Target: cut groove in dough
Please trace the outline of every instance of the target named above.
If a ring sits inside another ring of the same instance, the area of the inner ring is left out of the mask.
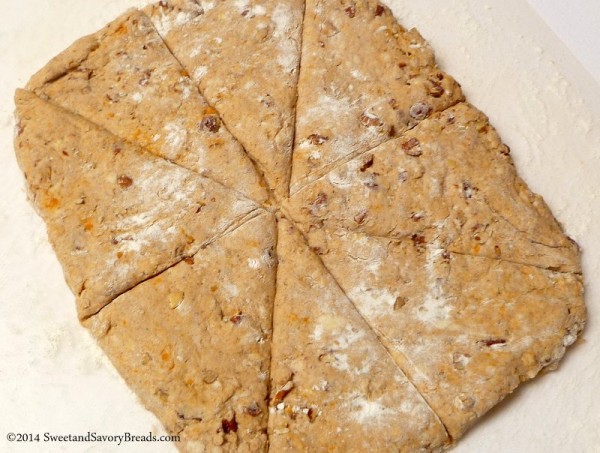
[[[275,266],[274,255],[276,228],[274,215],[264,212],[206,247],[201,257],[181,262],[123,294],[97,314],[82,322],[96,338],[126,382],[136,391],[145,406],[156,414],[169,432],[182,437],[178,447],[183,451],[193,452],[220,446],[224,452],[245,451],[250,452],[265,451],[267,443],[268,391],[271,336],[271,317],[274,292]]]
[[[452,253],[445,254],[432,243],[419,252],[411,239],[398,242],[380,239],[376,241],[361,234],[338,231],[327,235],[328,252],[319,256],[324,264],[386,346],[402,369],[438,415],[454,439],[458,439],[469,426],[508,394],[522,381],[531,379],[542,369],[554,366],[584,326],[585,308],[581,302],[583,289],[580,274],[554,272],[527,265],[517,265],[485,257],[462,256]],[[459,407],[456,398],[462,395],[467,402]],[[372,257],[363,254],[379,252],[382,256]]]
[[[430,115],[462,100],[463,96],[458,84],[437,67],[432,50],[416,30],[406,30],[398,24],[390,10],[377,1],[367,0],[349,1],[307,0],[303,36],[301,77],[298,82],[299,97],[296,121],[296,134],[293,160],[291,190],[293,194],[348,156],[355,156],[366,150],[402,134]]]
[[[485,115],[468,104],[462,103],[431,116],[401,137],[384,143],[368,153],[353,159],[305,187],[284,204],[293,219],[298,222],[304,232],[311,231],[312,241],[315,246],[322,227],[360,232],[373,237],[403,238],[413,236],[415,241],[431,242],[439,232],[445,250],[505,259],[567,272],[581,272],[578,246],[566,236],[541,197],[532,193],[518,176],[508,152]]]

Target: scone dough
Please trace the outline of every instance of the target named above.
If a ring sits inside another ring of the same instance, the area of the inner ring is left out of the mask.
[[[553,368],[580,335],[586,319],[579,246],[567,236],[541,197],[531,192],[516,170],[508,150],[484,114],[465,101],[458,83],[438,68],[430,47],[416,31],[400,27],[388,8],[374,0],[248,0],[224,1],[166,0],[126,13],[98,32],[78,41],[47,64],[16,95],[16,152],[32,201],[46,223],[49,236],[77,302],[78,315],[131,388],[172,434],[180,435],[179,449],[191,452],[368,452],[377,451],[428,452],[447,449],[473,424],[524,381]]]
[[[398,24],[389,9],[377,1],[365,0],[353,1],[307,0],[303,31],[302,64],[298,86],[298,104],[291,188],[292,194],[309,182],[331,170],[339,162],[354,156],[405,132],[433,113],[444,109],[462,99],[462,93],[457,83],[437,67],[432,50],[416,30],[406,30]]]
[[[267,405],[271,341],[271,311],[273,304],[275,276],[275,241],[277,234],[274,215],[263,213],[207,246],[200,255],[181,262],[116,299],[96,316],[84,322],[97,339],[127,383],[140,395],[144,404],[158,415],[168,430],[181,436],[180,448],[184,452],[210,451],[219,446],[223,452],[256,452],[266,450]]]
[[[583,328],[585,316],[578,246],[564,234],[541,198],[531,193],[516,173],[507,149],[482,113],[464,102],[426,119],[404,136],[388,142],[352,160],[305,187],[288,201],[288,211],[337,281],[441,419],[456,439],[478,418],[514,390],[519,383],[535,376],[541,369],[555,365]]]

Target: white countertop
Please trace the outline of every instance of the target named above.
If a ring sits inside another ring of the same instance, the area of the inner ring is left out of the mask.
[[[552,0],[527,0],[552,30],[556,34],[591,75],[600,83],[600,4],[597,0],[559,1]]]
[[[581,0],[576,8],[562,6],[562,2],[530,0],[556,33],[522,0],[460,0],[392,0],[388,2],[404,26],[416,26],[435,48],[441,67],[460,81],[470,101],[487,113],[512,151],[519,171],[535,192],[542,194],[568,232],[583,248],[589,322],[582,341],[572,348],[558,370],[523,386],[470,431],[453,452],[597,453],[600,449],[600,238],[600,131],[599,40],[600,4]],[[145,0],[28,0],[24,2],[3,2],[0,20],[0,226],[0,434],[0,451],[136,452],[141,445],[12,443],[5,441],[8,432],[23,433],[83,434],[90,430],[103,434],[162,432],[155,417],[143,409],[83,328],[77,322],[73,299],[64,281],[60,267],[46,239],[44,226],[26,200],[22,175],[17,167],[12,146],[14,88],[24,85],[29,76],[75,39],[96,30],[128,7],[146,4]],[[168,444],[143,444],[144,452],[176,451]]]

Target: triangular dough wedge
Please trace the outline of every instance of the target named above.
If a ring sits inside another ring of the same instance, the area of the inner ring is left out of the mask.
[[[193,258],[180,263],[117,298],[100,312],[84,322],[96,338],[114,365],[147,408],[155,413],[169,432],[181,436],[180,450],[192,452],[266,452],[268,410],[267,406],[271,339],[271,322],[276,272],[275,247],[276,229],[274,215],[263,213],[213,243]]]
[[[368,322],[378,333],[397,361],[442,420],[453,438],[457,438],[478,418],[516,388],[519,382],[533,378],[540,370],[555,366],[569,345],[574,342],[586,322],[578,246],[566,236],[540,197],[532,194],[517,175],[507,150],[483,114],[464,103],[426,120],[399,140],[391,141],[332,172],[299,192],[289,208],[308,236],[311,245]]]
[[[210,104],[218,111],[226,125],[243,145],[258,166],[271,190],[280,198],[288,196],[298,71],[300,55],[301,27],[304,4],[303,0],[290,0],[283,2],[268,0],[261,1],[249,0],[218,2],[199,2],[191,0],[161,1],[145,10],[170,49],[191,75]]]
[[[321,257],[327,267],[371,326],[376,330],[396,361],[439,416],[453,438],[457,439],[480,417],[515,389],[521,382],[534,378],[541,370],[555,368],[569,346],[575,342],[585,323],[582,279],[580,274],[558,272],[496,259],[463,255],[447,251],[438,241],[425,245],[415,244],[411,239],[393,240],[339,230],[327,235],[328,252]]]
[[[508,150],[483,114],[469,104],[461,103],[424,121],[408,133],[342,165],[297,193],[287,205],[293,218],[298,221],[305,233],[310,232],[311,245],[324,248],[324,244],[318,244],[322,226],[332,231],[339,228],[372,236],[399,239],[409,238],[418,243],[430,243],[437,239],[444,248],[455,253],[469,254],[536,266],[564,272],[580,272],[579,247],[566,236],[541,197],[532,193],[518,176]]]
[[[269,440],[272,451],[280,452],[289,451],[342,451],[346,452],[371,451],[433,451],[446,444],[449,440],[442,424],[395,363],[377,337],[361,317],[313,252],[308,248],[299,232],[286,220],[279,221],[277,289],[275,301],[271,376],[272,380],[269,426]]]
[[[146,16],[138,11],[129,11],[95,34],[82,38],[52,60],[29,81],[27,88],[41,96],[104,127],[114,134],[141,146],[158,155],[237,190],[253,200],[264,203],[267,194],[251,161],[241,146],[229,133],[214,110],[206,102],[177,60],[172,55]]]
[[[26,176],[31,198],[47,225],[49,238],[63,267],[67,282],[77,297],[78,314],[83,318],[95,313],[121,293],[190,255],[258,209],[255,203],[211,180],[155,156],[129,144],[82,118],[50,104],[28,91],[18,90],[16,96],[18,131],[15,141],[17,159]]]
[[[460,87],[452,78],[440,71],[435,62],[432,50],[415,29],[406,30],[399,25],[388,8],[376,1],[359,1],[307,0],[303,30],[302,61],[298,85],[297,116],[291,188],[292,194],[311,180],[321,175],[339,161],[365,151],[402,133],[433,113],[444,109],[462,99]]]

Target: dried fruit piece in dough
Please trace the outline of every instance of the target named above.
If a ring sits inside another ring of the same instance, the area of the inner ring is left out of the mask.
[[[523,381],[531,379],[544,369],[554,369],[565,353],[565,349],[576,341],[585,324],[582,277],[576,273],[565,273],[486,257],[463,255],[447,251],[439,241],[420,244],[411,239],[395,240],[339,230],[326,234],[327,251],[321,258],[349,297],[372,327],[376,330],[396,361],[444,423],[453,439],[457,439],[480,417],[510,393]]]
[[[333,230],[339,228],[368,235],[401,239],[409,238],[416,242],[430,243],[436,239],[449,251],[511,261],[566,272],[580,272],[579,250],[576,244],[563,233],[562,229],[540,196],[533,194],[517,174],[507,147],[502,142],[484,114],[468,104],[461,103],[424,121],[404,136],[390,141],[342,165],[300,191],[287,203],[287,207],[306,233],[310,231],[312,245],[317,247],[321,227]]]
[[[585,313],[578,247],[564,233],[541,198],[531,192],[517,175],[507,150],[483,114],[466,104],[461,104],[424,121],[403,137],[389,142],[344,165],[301,190],[288,207],[309,238],[309,242],[364,317],[378,333],[404,371],[440,417],[453,438],[459,438],[470,425],[524,381],[532,378],[542,369],[554,367],[585,326]]]

